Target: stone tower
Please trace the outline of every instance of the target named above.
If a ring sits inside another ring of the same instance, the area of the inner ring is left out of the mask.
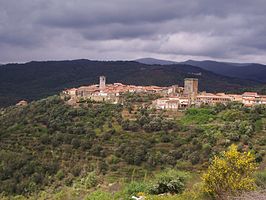
[[[99,80],[100,78],[99,89],[101,90],[105,89],[106,85],[106,77],[104,76],[100,76]]]
[[[190,97],[192,98],[190,99],[195,99],[198,93],[198,79],[194,78],[186,78],[184,84],[184,94],[189,96]]]

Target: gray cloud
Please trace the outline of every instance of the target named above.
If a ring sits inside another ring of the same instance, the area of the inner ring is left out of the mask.
[[[204,0],[189,0],[185,1],[169,0],[58,0],[7,0],[0,0],[0,63],[35,60],[60,59],[88,58],[95,59],[132,59],[140,57],[152,56],[160,58],[177,60],[192,59],[212,59],[245,62],[259,62],[266,63],[266,27],[265,23],[266,15],[265,11],[266,5],[265,0],[226,0],[222,1]]]

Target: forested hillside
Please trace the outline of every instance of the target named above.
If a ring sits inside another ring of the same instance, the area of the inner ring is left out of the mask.
[[[29,100],[35,100],[56,94],[64,89],[84,85],[88,85],[94,83],[98,83],[98,78],[101,74],[107,76],[107,82],[111,83],[118,82],[140,85],[150,85],[167,86],[175,84],[183,85],[184,78],[191,77],[199,78],[199,84],[200,90],[213,92],[214,91],[228,91],[237,90],[245,88],[255,88],[262,85],[254,81],[250,81],[233,78],[229,78],[224,76],[215,74],[197,67],[181,64],[165,66],[155,65],[147,65],[136,62],[123,61],[112,62],[81,60],[76,60],[72,61],[59,61],[37,62],[31,62],[23,64],[11,64],[0,66],[0,107],[5,106],[12,105],[22,99]]]
[[[265,83],[266,81],[266,65],[259,64],[253,63],[228,63],[224,62],[208,61],[197,61],[189,60],[185,62],[184,63],[184,64],[188,64],[193,66],[197,66],[203,69],[222,75],[250,80],[260,81]]]
[[[94,198],[88,196],[87,199],[107,200],[112,194],[127,200],[132,195],[142,192],[153,194],[158,194],[169,191],[156,186],[156,181],[167,180],[174,181],[176,189],[169,192],[180,193],[200,180],[200,173],[206,170],[213,156],[226,149],[232,144],[237,144],[240,152],[251,151],[261,170],[265,167],[266,133],[265,129],[266,107],[245,108],[241,104],[219,105],[215,107],[191,108],[184,113],[180,112],[164,112],[140,107],[152,101],[152,96],[128,95],[125,106],[82,101],[79,106],[74,108],[68,105],[58,96],[53,96],[43,100],[35,101],[26,106],[13,106],[0,110],[0,161],[0,195],[5,196],[24,195],[28,198],[39,199],[43,195],[43,199],[76,199],[85,198],[96,190]],[[257,180],[259,187],[266,187],[265,174],[261,173]],[[166,180],[161,177],[168,177]],[[43,190],[47,192],[39,193]]]
[[[249,80],[258,81],[264,83],[266,83],[266,65],[261,64],[257,63],[240,63],[222,62],[210,60],[199,61],[193,60],[189,60],[182,62],[177,62],[173,61],[156,59],[152,58],[141,58],[134,61],[141,63],[151,65],[159,64],[160,65],[186,64],[202,68],[203,69],[225,76],[232,77]]]

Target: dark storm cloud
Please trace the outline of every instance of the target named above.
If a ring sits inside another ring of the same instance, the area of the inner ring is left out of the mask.
[[[182,16],[182,10],[178,11],[172,8],[184,6],[185,2],[178,3],[178,1],[168,0],[167,2],[159,0],[150,0],[142,1],[138,0],[132,1],[119,0],[105,1],[87,1],[79,0],[71,3],[61,4],[56,5],[53,9],[43,12],[50,15],[47,17],[41,17],[39,21],[48,25],[66,27],[85,27],[93,25],[101,25],[117,23],[123,24],[148,23],[155,23],[171,19]],[[59,6],[60,8],[60,12],[54,12]]]
[[[266,17],[265,11],[266,7],[266,1],[262,0],[226,0],[222,1],[208,0],[189,0],[185,1],[173,0],[73,0],[0,0],[0,62],[51,59],[89,58],[98,59],[131,59],[139,57],[154,56],[160,58],[181,60],[190,58],[199,59],[220,59],[240,61],[261,62],[266,62],[266,27],[265,23]]]

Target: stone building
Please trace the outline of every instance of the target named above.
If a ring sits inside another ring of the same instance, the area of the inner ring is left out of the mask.
[[[28,105],[28,102],[26,100],[22,100],[20,101],[15,105],[18,106],[24,106]]]
[[[194,78],[186,78],[184,81],[184,95],[188,95],[188,98],[189,96],[192,100],[196,100],[195,99],[198,93],[198,79]]]
[[[104,90],[106,86],[106,77],[104,76],[100,76],[99,79],[100,79],[99,84],[99,88],[100,90]]]
[[[214,105],[220,103],[224,104],[228,104],[228,103],[233,101],[233,97],[230,96],[223,93],[219,93],[215,94],[203,92],[203,93],[200,94],[196,96],[195,103],[196,106],[205,105]]]
[[[153,101],[153,104],[156,109],[160,109],[173,110],[178,110],[179,108],[179,97],[175,96],[171,97],[168,97],[160,98],[156,100]]]
[[[242,94],[242,103],[246,106],[252,106],[257,105],[266,104],[266,95],[259,95],[255,92],[244,92],[246,93]]]

